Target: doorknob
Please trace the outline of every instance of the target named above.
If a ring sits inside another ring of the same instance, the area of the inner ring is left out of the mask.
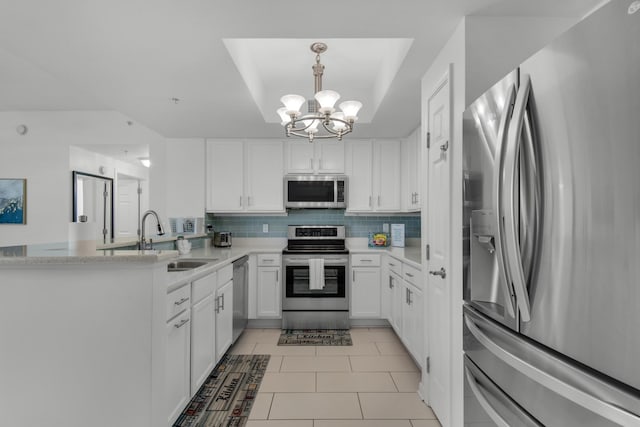
[[[449,147],[449,141],[446,141],[444,145],[443,143],[440,147],[441,152],[443,152],[443,153],[447,151]]]
[[[436,276],[440,276],[443,280],[446,276],[446,270],[443,268],[439,269],[441,270],[435,271],[429,271],[429,274]]]

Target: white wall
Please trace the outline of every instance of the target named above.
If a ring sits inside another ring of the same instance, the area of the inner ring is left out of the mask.
[[[428,98],[436,88],[439,82],[452,64],[452,73],[450,81],[452,91],[451,110],[453,119],[450,132],[451,184],[450,206],[451,218],[451,273],[449,273],[451,290],[451,364],[452,368],[451,377],[451,426],[462,426],[463,416],[462,337],[462,195],[462,116],[465,106],[465,19],[463,19],[454,32],[452,36],[440,52],[422,79],[422,128],[425,135],[428,128]],[[427,158],[426,141],[422,140],[423,178],[421,193],[427,195],[428,162]],[[421,222],[423,245],[428,243],[429,233],[427,226],[427,209],[423,209]],[[424,283],[428,283],[427,268],[426,261],[423,260]],[[427,308],[428,295],[425,291],[425,308]],[[428,314],[425,310],[424,319],[428,320]],[[422,385],[426,390],[427,386],[424,381]],[[423,396],[428,394],[422,389]],[[427,329],[425,323],[425,335]]]
[[[166,194],[166,211],[167,217],[204,217],[205,209],[205,139],[166,139],[166,151],[167,165],[164,178]]]
[[[466,104],[468,105],[504,76],[526,59],[576,23],[579,19],[571,18],[531,17],[514,17],[470,16],[466,19]]]
[[[68,236],[68,223],[71,219],[72,211],[70,159],[70,146],[92,144],[147,144],[152,148],[165,143],[163,137],[139,124],[127,125],[128,118],[117,112],[111,111],[40,111],[36,112],[0,112],[0,177],[27,178],[27,225],[0,225],[0,246],[66,241]],[[21,124],[26,124],[30,130],[23,137],[17,134],[16,127]],[[151,206],[155,203],[152,193]],[[164,197],[160,201],[164,208]]]

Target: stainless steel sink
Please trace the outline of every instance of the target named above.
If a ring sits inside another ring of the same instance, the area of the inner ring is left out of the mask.
[[[194,269],[205,265],[211,261],[206,261],[184,260],[174,261],[169,263],[167,269],[170,272],[185,271]]]

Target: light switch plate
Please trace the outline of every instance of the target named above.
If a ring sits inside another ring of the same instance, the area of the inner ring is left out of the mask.
[[[268,224],[263,224],[262,229],[263,233],[268,233],[269,229],[269,228]]]
[[[382,231],[388,233],[389,231],[389,224],[387,223],[383,223]]]

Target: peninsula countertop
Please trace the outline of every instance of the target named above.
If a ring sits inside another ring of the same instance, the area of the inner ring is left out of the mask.
[[[178,257],[178,251],[172,250],[135,250],[107,249],[103,250],[86,248],[73,248],[66,242],[61,243],[41,244],[0,247],[0,265],[57,264],[78,264],[122,262],[152,263],[171,260]]]

